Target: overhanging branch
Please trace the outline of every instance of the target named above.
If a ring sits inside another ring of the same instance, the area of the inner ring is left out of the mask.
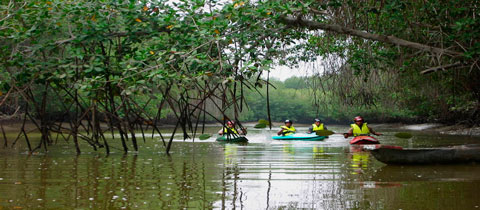
[[[456,62],[456,63],[445,65],[443,65],[435,67],[429,68],[420,72],[422,74],[426,74],[434,72],[441,70],[445,70],[449,68],[457,67],[462,65],[462,63],[460,62]]]
[[[307,28],[313,30],[319,30],[317,29],[328,31],[359,37],[371,40],[383,42],[397,45],[429,52],[441,55],[445,54],[451,56],[459,56],[463,55],[463,53],[446,49],[439,48],[426,45],[402,39],[392,36],[387,36],[375,34],[349,28],[334,24],[327,24],[314,21],[306,20],[301,18],[287,17],[281,17],[281,21],[286,24],[291,26],[302,27]]]

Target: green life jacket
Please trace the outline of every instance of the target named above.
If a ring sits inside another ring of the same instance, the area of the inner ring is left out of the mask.
[[[296,131],[296,130],[292,125],[290,128],[286,126],[282,126],[280,127],[284,130],[282,130],[282,134],[283,136],[287,136],[295,133]]]
[[[370,133],[370,131],[367,125],[367,123],[363,123],[362,128],[361,128],[356,124],[351,124],[351,128],[353,129],[353,134],[355,137],[358,136],[368,136]]]
[[[318,127],[316,124],[312,124],[312,131],[315,131],[313,132],[318,131],[324,130],[324,125],[322,122]]]

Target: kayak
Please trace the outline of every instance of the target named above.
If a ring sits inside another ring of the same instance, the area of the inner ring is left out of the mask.
[[[272,139],[275,140],[293,140],[310,141],[320,141],[325,139],[327,137],[325,136],[319,136],[314,133],[310,134],[300,133],[296,134],[292,134],[287,136],[273,136]]]
[[[358,137],[354,137],[350,142],[350,144],[379,144],[379,142],[376,138],[369,136],[356,136]]]
[[[223,135],[218,137],[217,136],[216,141],[223,142],[233,143],[248,142],[248,139],[244,136],[239,136],[235,137],[233,136],[227,137],[227,135]]]
[[[380,145],[365,145],[364,150],[370,150],[372,155],[378,160],[387,164],[399,164],[403,165],[410,164],[457,164],[473,162],[480,163],[480,145],[468,145],[434,148],[416,148],[406,149],[398,146]]]

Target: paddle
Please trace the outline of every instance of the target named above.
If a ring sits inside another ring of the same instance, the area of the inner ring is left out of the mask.
[[[328,130],[319,130],[321,131],[316,131],[316,135],[321,136],[329,136],[333,134],[335,134],[335,132]]]

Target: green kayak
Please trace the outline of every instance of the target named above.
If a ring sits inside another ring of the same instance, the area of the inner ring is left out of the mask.
[[[325,139],[327,137],[325,136],[319,136],[313,133],[311,134],[299,133],[297,134],[293,134],[286,136],[273,136],[272,138],[275,140],[293,140],[310,141],[320,141]]]
[[[237,137],[231,136],[228,138],[227,139],[227,135],[223,135],[225,136],[220,136],[216,138],[216,141],[223,142],[233,143],[248,142],[248,139],[247,138],[243,136],[239,136]]]

